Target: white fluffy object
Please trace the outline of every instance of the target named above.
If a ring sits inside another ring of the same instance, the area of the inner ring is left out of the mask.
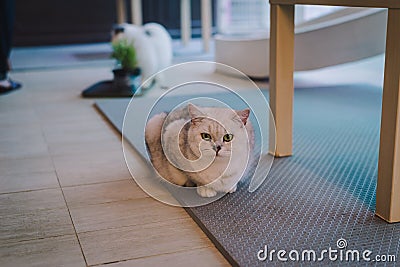
[[[172,39],[166,30],[162,25],[155,23],[150,23],[140,26],[124,23],[126,24],[119,25],[123,30],[113,35],[112,41],[126,38],[130,44],[132,43],[136,51],[137,61],[142,73],[142,81],[144,82],[143,87],[149,87],[153,81],[148,79],[154,74],[171,65],[172,61]],[[163,75],[157,75],[158,82],[163,83],[160,79]]]

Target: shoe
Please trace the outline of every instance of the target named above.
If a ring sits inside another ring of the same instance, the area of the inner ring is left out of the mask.
[[[17,89],[18,89],[22,86],[21,83],[16,82],[11,80],[12,79],[8,79],[8,85],[4,85],[0,84],[0,94],[5,94]]]

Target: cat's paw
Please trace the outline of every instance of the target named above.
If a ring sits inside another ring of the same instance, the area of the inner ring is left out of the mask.
[[[207,186],[200,186],[202,187],[198,187],[197,190],[198,195],[200,195],[202,197],[213,197],[217,195],[217,191],[214,190],[214,189],[206,187]]]
[[[237,188],[237,186],[236,184],[233,188],[228,191],[228,193],[232,193],[236,192]]]

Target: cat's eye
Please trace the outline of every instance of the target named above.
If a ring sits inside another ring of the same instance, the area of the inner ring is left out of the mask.
[[[232,141],[233,137],[233,134],[225,134],[223,137],[223,141],[226,142],[228,142]]]
[[[201,136],[203,140],[207,141],[211,141],[212,138],[210,134],[206,133],[201,133]]]

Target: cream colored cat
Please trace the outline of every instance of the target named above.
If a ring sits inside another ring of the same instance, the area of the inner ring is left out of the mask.
[[[242,177],[252,157],[254,142],[254,133],[251,124],[248,120],[250,109],[235,111],[227,108],[205,107],[198,107],[189,103],[185,108],[174,110],[170,114],[162,113],[154,116],[147,123],[145,131],[145,139],[152,163],[159,175],[174,184],[184,186],[197,186],[197,193],[203,197],[214,197],[218,192],[231,193],[236,192],[237,184]]]

